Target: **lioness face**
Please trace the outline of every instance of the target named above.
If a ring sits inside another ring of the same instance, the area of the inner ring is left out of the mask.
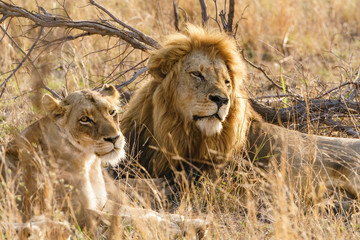
[[[213,59],[203,52],[198,51],[190,54],[185,59],[180,72],[178,92],[178,105],[180,106],[180,110],[188,121],[193,121],[203,134],[207,136],[211,136],[221,132],[223,122],[225,121],[230,109],[230,95],[232,88],[231,78],[227,67],[224,61],[218,57]]]
[[[115,88],[109,86],[100,93],[86,90],[73,92],[67,96],[64,100],[59,103],[54,99],[50,100],[43,100],[44,107],[56,122],[65,130],[69,140],[76,146],[85,152],[90,153],[94,153],[103,160],[113,165],[117,164],[125,155],[124,149],[125,141],[119,127],[119,116],[116,107],[111,100],[117,98],[118,94]],[[109,94],[109,92],[115,96],[105,95],[101,93]],[[48,103],[54,101],[50,104]]]

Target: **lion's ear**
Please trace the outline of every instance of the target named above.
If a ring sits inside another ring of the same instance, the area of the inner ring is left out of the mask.
[[[100,94],[104,97],[108,99],[110,101],[115,104],[118,104],[120,100],[120,95],[117,89],[112,85],[105,84],[101,90],[100,89]]]
[[[153,62],[151,61],[149,61],[148,68],[149,66],[149,73],[156,79],[161,79],[165,78],[168,72],[168,66],[166,62],[161,59],[157,59],[159,60],[153,59],[157,57],[154,56],[151,60],[153,60]]]
[[[148,64],[149,71],[152,76],[156,79],[163,80],[174,67],[184,56],[188,54],[191,49],[188,43],[188,37],[181,35],[177,35],[168,41],[167,46],[166,46],[158,50],[154,51],[150,57]]]
[[[164,56],[168,56],[166,54],[162,53],[163,54],[159,53],[158,54],[154,54],[149,60],[148,66],[149,70],[149,73],[156,79],[160,79],[158,80],[164,79],[173,67],[174,65],[178,60],[179,59],[174,59],[168,58],[168,59]]]
[[[55,120],[63,116],[65,112],[65,108],[64,107],[60,105],[60,102],[49,95],[47,94],[45,94],[42,99],[42,105],[48,116],[54,120]]]

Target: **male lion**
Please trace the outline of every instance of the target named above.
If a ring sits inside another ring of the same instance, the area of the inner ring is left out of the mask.
[[[264,122],[251,106],[243,86],[246,75],[245,67],[239,56],[235,43],[228,35],[218,33],[210,34],[199,28],[190,25],[187,34],[177,34],[169,36],[162,48],[152,53],[148,66],[152,79],[139,89],[130,101],[121,121],[122,130],[130,145],[129,151],[152,176],[168,176],[173,171],[191,168],[205,170],[213,168],[219,163],[225,163],[234,152],[246,152],[245,157],[256,165],[264,168],[285,163],[292,180],[300,178],[310,167],[312,175],[316,182],[343,188],[353,194],[358,196],[360,184],[359,180],[360,140],[315,136],[303,134],[273,125]]]

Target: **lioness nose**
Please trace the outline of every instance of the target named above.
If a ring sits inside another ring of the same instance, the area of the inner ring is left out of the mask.
[[[229,104],[228,103],[229,99],[226,97],[222,97],[218,95],[209,95],[208,99],[209,97],[209,101],[210,100],[216,103],[219,108],[223,105]]]
[[[112,143],[115,144],[115,143],[119,137],[119,135],[118,135],[114,137],[104,138],[104,140]]]

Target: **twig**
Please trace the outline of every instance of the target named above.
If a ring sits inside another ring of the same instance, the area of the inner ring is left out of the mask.
[[[118,79],[123,76],[130,71],[136,68],[143,63],[149,59],[147,58],[145,58],[145,59],[141,61],[135,65],[123,72],[121,74],[110,81],[106,83],[110,84],[117,80]]]
[[[276,87],[279,89],[283,90],[283,87],[275,82],[267,73],[262,67],[256,65],[249,60],[245,57],[245,53],[244,50],[241,50],[241,53],[244,60],[253,67],[258,70],[262,72],[267,79]],[[290,93],[289,89],[286,85],[286,91],[288,91]]]
[[[0,89],[2,88],[0,95],[0,99],[1,98],[3,94],[7,83],[12,76],[20,69],[24,62],[28,59],[30,59],[29,57],[31,53],[35,47],[39,40],[41,36],[43,31],[43,27],[41,27],[38,35],[33,44],[22,60],[19,64],[12,72],[0,85]],[[11,37],[4,28],[0,25],[0,27],[9,38],[15,43]],[[16,44],[18,48],[22,49],[17,44]]]
[[[204,0],[198,0],[200,1],[201,11],[202,21],[202,25],[204,26],[206,25],[209,18],[208,16],[206,3],[205,2]]]
[[[223,10],[221,10],[219,14],[220,19],[224,30],[227,31],[227,22],[225,14],[225,11]]]
[[[179,9],[184,13],[185,17],[185,22],[188,23],[189,21],[189,17],[186,11],[184,11],[186,10],[180,7],[177,8]]]
[[[219,28],[219,29],[221,33],[222,29],[218,20],[218,12],[217,1],[215,0],[213,0],[215,7],[215,18],[211,17],[209,18],[215,21]]]
[[[63,97],[62,97],[57,93],[51,89],[44,85],[43,84],[43,88],[49,92],[55,97],[58,99],[63,99]]]
[[[175,21],[174,22],[175,27],[176,31],[180,31],[179,24],[179,15],[178,8],[176,2],[176,0],[173,0],[173,4],[174,18]]]
[[[149,68],[145,67],[141,69],[134,73],[134,75],[128,80],[120,84],[115,86],[117,90],[119,90],[124,87],[128,85],[138,78],[141,74],[145,73],[148,69]]]
[[[256,97],[257,100],[269,98],[278,98],[287,97],[291,97],[294,95],[288,94],[280,94],[276,95],[269,95]]]
[[[89,21],[75,21],[64,18],[59,16],[51,15],[47,14],[35,13],[30,12],[23,8],[8,4],[0,0],[0,14],[11,17],[23,17],[29,19],[35,23],[39,26],[46,27],[61,27],[74,29],[78,29],[89,33],[90,34],[98,34],[104,36],[116,36],[122,39],[131,45],[133,48],[142,50],[143,51],[147,51],[156,48],[151,41],[143,42],[139,41],[140,36],[138,32],[122,30],[111,25],[105,22]]]
[[[125,23],[117,18],[110,12],[105,8],[99,4],[94,1],[95,0],[90,0],[90,3],[100,9],[108,15],[116,22],[122,26],[128,29],[134,33],[134,37],[138,40],[156,49],[160,47],[160,44],[156,41],[150,37],[141,32],[129,25]]]
[[[325,96],[334,91],[338,90],[343,87],[349,85],[354,85],[356,87],[360,86],[360,82],[356,82],[351,81],[347,82],[346,82],[334,88],[329,90],[322,94],[317,96],[316,98],[315,96],[315,99],[319,99]]]
[[[60,43],[58,42],[63,43],[67,41],[72,41],[82,37],[84,37],[92,35],[92,34],[88,32],[83,32],[85,33],[81,33],[76,35],[71,35],[64,37],[53,40],[50,41],[52,42],[47,42],[43,44],[38,45],[41,47],[43,47],[45,45],[52,45]],[[42,42],[45,42],[43,39]]]

